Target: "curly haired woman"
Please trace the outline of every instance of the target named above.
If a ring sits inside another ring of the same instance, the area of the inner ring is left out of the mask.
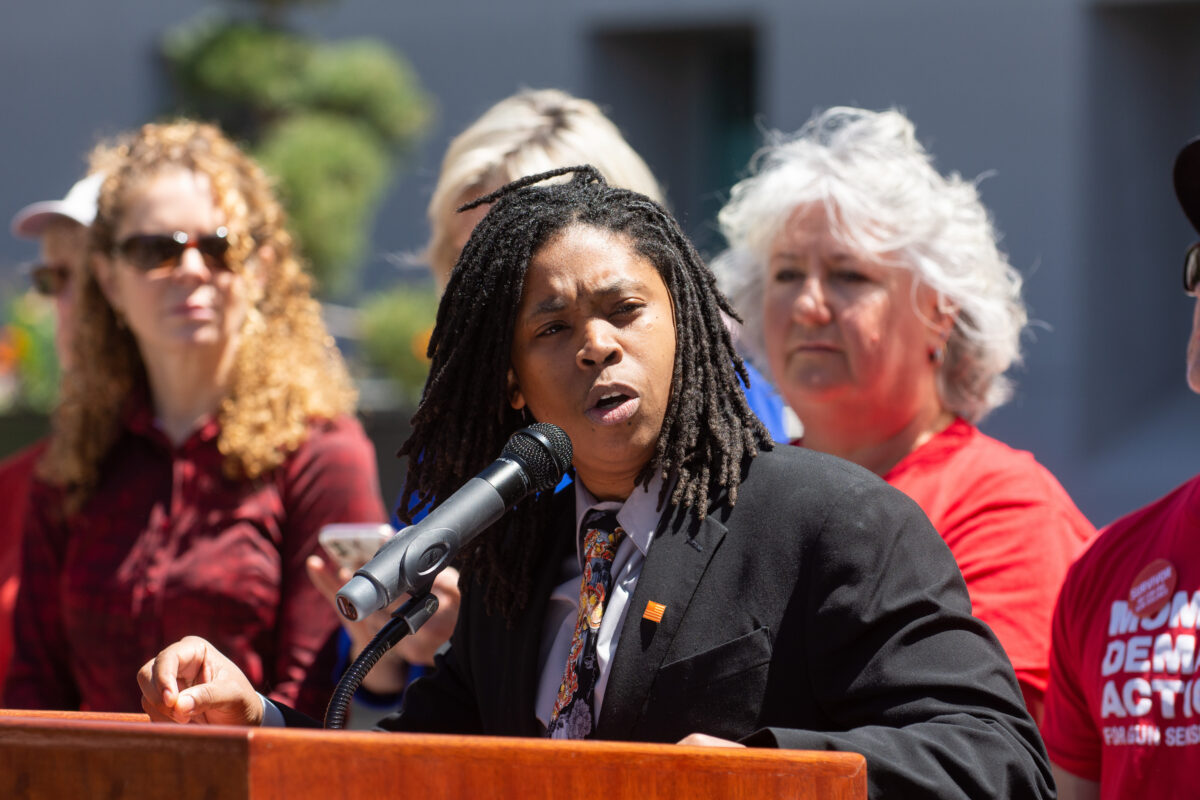
[[[317,548],[317,531],[328,522],[383,521],[372,448],[352,414],[356,397],[343,362],[327,332],[268,180],[258,166],[211,125],[183,121],[150,125],[92,152],[93,167],[106,173],[91,242],[91,272],[82,288],[75,348],[77,368],[67,376],[32,504],[17,615],[17,653],[4,700],[13,707],[138,711],[139,693],[129,676],[165,642],[201,627],[223,644],[265,694],[318,711],[329,694],[336,618],[305,574],[304,560]]]

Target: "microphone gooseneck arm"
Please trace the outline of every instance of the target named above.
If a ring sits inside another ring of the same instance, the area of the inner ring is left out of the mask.
[[[436,613],[439,602],[436,596],[427,591],[421,594],[415,594],[394,613],[391,620],[380,630],[345,672],[339,682],[327,707],[324,723],[326,729],[344,729],[349,704],[369,672],[388,651],[407,635],[414,633]]]

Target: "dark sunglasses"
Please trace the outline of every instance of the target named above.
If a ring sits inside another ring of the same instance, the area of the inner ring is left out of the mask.
[[[34,289],[40,294],[47,296],[56,296],[62,293],[68,286],[71,276],[71,269],[64,265],[58,265],[35,263],[28,269]]]
[[[1184,262],[1183,283],[1185,291],[1189,294],[1196,294],[1198,285],[1200,285],[1200,241],[1193,244],[1187,249]]]
[[[140,271],[147,272],[164,267],[178,266],[186,249],[196,248],[210,270],[229,270],[225,257],[229,247],[227,228],[221,226],[214,233],[193,238],[180,230],[169,234],[138,234],[130,236],[118,243],[115,249],[125,260]]]

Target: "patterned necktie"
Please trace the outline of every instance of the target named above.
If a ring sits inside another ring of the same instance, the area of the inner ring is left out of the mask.
[[[581,529],[585,530],[583,575],[581,580],[579,613],[564,673],[547,730],[547,736],[551,738],[581,739],[589,736],[593,728],[593,708],[595,688],[600,675],[596,651],[599,628],[612,584],[612,564],[617,549],[624,534],[613,511],[591,510],[584,518]]]

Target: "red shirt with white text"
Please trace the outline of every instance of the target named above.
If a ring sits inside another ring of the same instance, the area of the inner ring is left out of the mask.
[[[1194,792],[1200,765],[1200,679],[1198,675],[1197,630],[1200,625],[1200,475],[1158,501],[1111,524],[1072,568],[1064,585],[1054,619],[1052,671],[1043,734],[1051,760],[1072,774],[1101,783],[1101,798],[1185,796]]]

